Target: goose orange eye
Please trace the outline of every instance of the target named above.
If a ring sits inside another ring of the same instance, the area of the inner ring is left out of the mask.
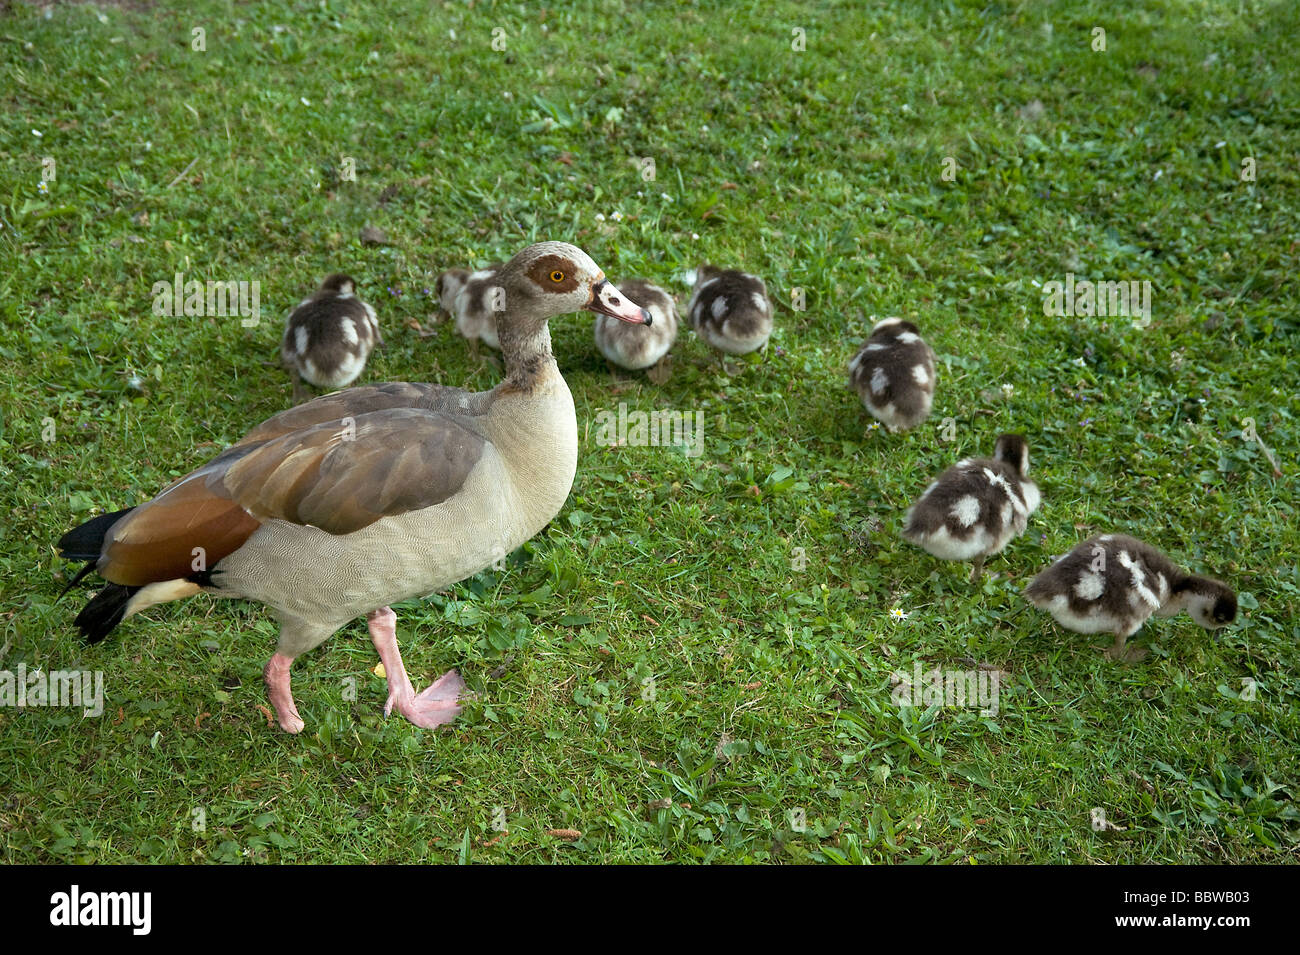
[[[559,270],[555,270],[550,273],[550,278],[553,282],[558,283],[562,282],[564,280],[565,276],[564,272]]]

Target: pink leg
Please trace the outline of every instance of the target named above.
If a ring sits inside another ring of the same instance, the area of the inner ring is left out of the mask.
[[[280,727],[287,732],[295,734],[300,732],[305,725],[296,708],[290,689],[290,668],[294,659],[277,652],[270,658],[264,670],[264,677],[270,701],[275,709]]]
[[[456,700],[466,687],[455,670],[450,670],[417,696],[409,680],[396,641],[396,616],[389,606],[370,612],[367,619],[371,636],[385,669],[390,692],[383,712],[388,716],[394,707],[412,723],[423,728],[432,728],[452,721],[461,710]]]

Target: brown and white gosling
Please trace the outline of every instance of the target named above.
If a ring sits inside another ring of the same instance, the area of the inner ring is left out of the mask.
[[[993,459],[982,458],[964,459],[948,469],[934,481],[908,511],[901,536],[942,560],[973,561],[972,583],[980,578],[985,557],[1001,552],[1011,540],[1024,533],[1029,515],[1040,505],[1039,488],[1028,478],[1030,457],[1024,435],[1003,434],[997,440]]]
[[[923,422],[931,413],[936,380],[934,351],[922,338],[916,325],[898,318],[887,318],[875,325],[871,335],[859,350],[849,365],[850,384],[857,392],[866,410],[893,432],[908,430]]]
[[[1141,540],[1123,534],[1105,534],[1085,540],[1034,577],[1024,592],[1028,602],[1050,613],[1062,627],[1080,633],[1113,633],[1116,641],[1105,653],[1109,659],[1139,660],[1146,655],[1146,650],[1125,649],[1125,642],[1153,614],[1172,617],[1185,609],[1200,627],[1211,630],[1228,625],[1236,618],[1237,602],[1233,589],[1218,580],[1187,573],[1161,552]]]
[[[456,330],[475,347],[480,340],[496,351],[500,349],[497,327],[497,316],[505,310],[504,291],[497,278],[502,263],[493,263],[485,268],[471,272],[464,269],[451,269],[438,277],[436,291],[441,306],[455,319]]]
[[[594,338],[599,352],[613,365],[629,370],[652,369],[651,377],[661,384],[668,374],[654,374],[654,368],[666,368],[665,359],[677,337],[678,321],[673,297],[664,289],[646,280],[628,279],[619,283],[619,287],[629,300],[647,310],[652,318],[652,324],[632,325],[604,314],[597,314],[594,325]]]
[[[281,347],[281,360],[293,377],[295,402],[303,400],[309,395],[302,380],[320,388],[334,390],[349,386],[361,373],[373,348],[382,342],[375,309],[357,297],[355,280],[346,274],[336,273],[326,277],[317,291],[300,303],[288,317]]]
[[[695,270],[694,289],[687,310],[693,329],[713,348],[730,355],[743,355],[761,348],[766,344],[773,330],[773,312],[762,278],[741,271],[719,269],[710,265],[701,265]]]

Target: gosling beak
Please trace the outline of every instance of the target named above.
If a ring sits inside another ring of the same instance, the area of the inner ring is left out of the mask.
[[[602,279],[593,286],[591,301],[587,304],[586,309],[613,317],[629,324],[652,325],[652,316],[648,311],[632,302],[606,279]]]

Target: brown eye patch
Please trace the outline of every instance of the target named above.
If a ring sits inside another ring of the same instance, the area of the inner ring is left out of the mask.
[[[578,289],[578,283],[574,275],[576,270],[574,264],[563,256],[551,254],[543,256],[533,263],[528,272],[530,278],[540,286],[548,291],[565,293]]]

